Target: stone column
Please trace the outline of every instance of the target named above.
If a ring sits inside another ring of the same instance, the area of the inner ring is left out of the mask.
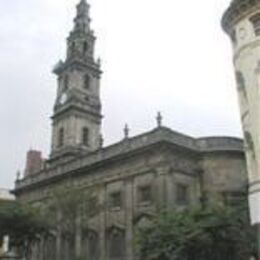
[[[157,174],[156,179],[157,179],[156,184],[158,197],[156,198],[157,200],[158,205],[160,209],[162,209],[166,207],[166,196],[167,198],[166,187],[167,187],[166,185],[167,175],[169,171],[169,167],[165,166],[161,166],[156,169]]]
[[[134,212],[133,205],[133,183],[132,179],[128,179],[125,183],[125,191],[126,205],[125,209],[126,219],[126,252],[127,260],[133,260],[134,258],[134,251],[133,236],[134,238],[133,229],[133,210]]]
[[[106,185],[104,184],[101,188],[100,186],[100,191],[99,196],[100,194],[99,200],[101,207],[102,208],[100,214],[100,228],[99,232],[100,252],[100,259],[102,260],[106,260]]]
[[[174,173],[169,171],[166,175],[165,173],[165,178],[166,184],[165,182],[166,190],[166,204],[167,210],[173,210],[174,206],[174,198],[173,194],[174,196],[173,181],[173,175]]]
[[[56,236],[56,256],[57,260],[63,260],[62,257],[62,252],[61,254],[62,247],[61,249],[62,245],[62,235],[61,228],[59,225],[58,228]],[[62,213],[58,212],[56,218],[57,216],[58,223],[62,222],[61,221],[61,214]]]
[[[56,254],[57,260],[62,260],[61,257],[61,233],[62,232],[58,231],[56,237],[56,249],[55,247],[56,251]]]
[[[38,252],[39,260],[44,260],[44,239],[42,236],[39,243],[38,251],[40,252]],[[36,260],[35,258],[34,260]]]
[[[81,218],[78,216],[76,220],[76,225],[75,242],[75,254],[77,258],[81,257],[82,240],[82,236],[81,223]]]

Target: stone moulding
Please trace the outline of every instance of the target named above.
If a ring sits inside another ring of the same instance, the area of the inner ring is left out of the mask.
[[[231,4],[227,10],[223,15],[221,23],[224,30],[227,34],[231,34],[232,29],[235,24],[240,20],[247,16],[249,14],[253,12],[257,9],[256,7],[260,8],[260,0],[233,0]]]
[[[161,143],[167,143],[195,153],[201,153],[222,152],[229,151],[243,153],[244,151],[243,144],[243,140],[235,137],[206,137],[197,139],[174,131],[168,128],[161,127],[150,132],[124,140],[111,146],[105,147],[94,152],[83,155],[80,157],[59,165],[45,169],[38,173],[27,177],[25,179],[17,181],[15,191],[18,192],[29,187],[42,183],[50,179],[60,178],[61,177],[72,172],[77,172],[79,169],[92,167],[92,166],[119,158],[146,148]]]

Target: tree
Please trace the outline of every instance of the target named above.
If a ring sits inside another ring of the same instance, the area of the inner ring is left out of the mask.
[[[33,207],[19,202],[2,202],[0,206],[0,237],[9,236],[11,247],[18,249],[19,253],[27,259],[30,259],[31,249],[33,244],[39,241],[40,237],[46,236],[49,232],[49,228],[45,219],[38,208]]]
[[[71,249],[70,255],[70,259],[73,259],[82,257],[81,242],[81,236],[84,232],[88,230],[89,226],[89,220],[96,215],[99,211],[101,207],[98,203],[98,201],[93,190],[84,190],[77,188],[70,188],[62,186],[53,192],[45,211],[48,217],[49,221],[49,225],[54,233],[58,234],[62,237],[66,237],[68,239]]]
[[[186,209],[181,211],[167,212],[160,213],[153,221],[151,225],[140,230],[137,242],[141,259],[158,260],[205,260],[209,259],[214,260],[240,260],[249,259],[249,255],[256,251],[256,246],[254,242],[254,233],[249,224],[247,209],[243,206],[233,208],[226,206],[216,206],[214,207],[208,206],[204,208]]]

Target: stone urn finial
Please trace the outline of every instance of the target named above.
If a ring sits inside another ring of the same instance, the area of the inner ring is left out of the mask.
[[[124,130],[124,139],[128,139],[129,138],[129,134],[130,130],[128,124],[126,124]]]
[[[156,119],[157,123],[157,127],[160,128],[162,126],[162,122],[163,118],[161,112],[158,112],[157,115]]]

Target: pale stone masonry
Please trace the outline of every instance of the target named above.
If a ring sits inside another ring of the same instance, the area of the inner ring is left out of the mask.
[[[99,202],[103,206],[103,210],[90,221],[90,228],[87,233],[78,234],[76,248],[86,259],[97,260],[130,260],[137,259],[134,243],[136,230],[141,226],[149,224],[151,218],[162,208],[171,209],[196,205],[206,200],[210,201],[217,198],[223,201],[232,201],[247,192],[247,176],[242,139],[230,137],[220,137],[194,138],[174,131],[163,126],[161,115],[157,116],[157,125],[152,131],[129,138],[127,126],[125,130],[125,138],[116,144],[104,148],[100,130],[101,124],[100,79],[101,75],[100,63],[94,60],[95,37],[93,32],[90,28],[89,5],[82,0],[77,8],[77,15],[74,21],[75,26],[68,39],[68,50],[66,60],[58,63],[54,70],[58,77],[58,85],[57,98],[54,106],[52,145],[50,158],[45,161],[41,170],[27,175],[22,179],[17,180],[14,192],[19,200],[38,205],[51,198],[53,192],[60,186],[76,187],[80,190],[87,190],[96,187],[96,195]],[[72,250],[63,236],[56,234],[47,248],[40,246],[34,260],[69,260],[69,250]]]
[[[237,82],[237,90],[239,98],[241,120],[244,134],[246,149],[246,156],[248,168],[249,182],[249,197],[251,213],[252,224],[260,223],[260,134],[260,62],[260,0],[233,0],[230,6],[225,13],[222,20],[222,24],[223,28],[230,37],[232,41],[233,51],[233,60]]]

